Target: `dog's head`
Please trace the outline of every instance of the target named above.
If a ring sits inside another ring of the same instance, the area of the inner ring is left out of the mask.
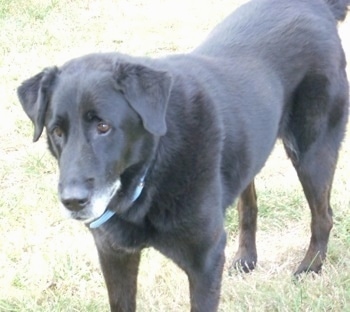
[[[58,187],[60,200],[71,218],[88,222],[100,217],[107,209],[122,210],[131,205],[133,193],[138,184],[143,177],[154,154],[155,147],[159,137],[166,133],[165,117],[171,86],[171,77],[166,73],[138,64],[121,61],[102,54],[88,56],[70,61],[61,68],[50,68],[23,82],[18,89],[18,95],[24,110],[34,124],[34,141],[38,140],[45,127],[50,151],[58,160],[60,174]],[[123,204],[118,206],[118,196]]]

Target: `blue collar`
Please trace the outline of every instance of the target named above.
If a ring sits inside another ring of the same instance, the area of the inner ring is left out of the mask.
[[[106,209],[106,210],[100,217],[89,224],[89,228],[93,229],[97,228],[103,224],[111,218],[116,212]],[[141,194],[144,187],[144,183],[145,177],[147,173],[147,169],[145,173],[146,174],[144,174],[136,188],[133,194],[132,201],[133,202],[134,202],[138,199]]]

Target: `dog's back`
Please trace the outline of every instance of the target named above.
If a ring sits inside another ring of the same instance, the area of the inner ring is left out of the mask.
[[[252,44],[261,45],[268,40],[283,40],[284,36],[298,30],[298,27],[303,27],[312,26],[316,22],[322,27],[326,27],[325,23],[335,25],[337,21],[343,21],[347,14],[350,4],[350,0],[296,0],[292,1],[286,0],[252,0],[241,6],[214,28],[209,35],[208,40],[194,50],[203,53],[210,54],[223,53],[222,47],[226,48],[225,52],[229,52],[229,48],[237,48],[244,49]],[[260,50],[258,52],[264,52]]]
[[[243,61],[253,62],[258,60],[269,66],[271,70],[278,71],[280,78],[289,77],[288,86],[293,90],[308,69],[306,65],[314,68],[317,61],[322,62],[326,59],[333,59],[338,62],[343,57],[343,53],[337,31],[337,20],[344,20],[350,0],[296,0],[292,1],[286,0],[256,0],[247,3],[234,12],[229,16],[212,31],[204,43],[194,50],[195,54],[202,54],[214,57],[234,58]],[[295,75],[295,81],[290,80],[292,70],[300,76]],[[298,63],[293,62],[299,57]],[[300,56],[305,62],[300,62]],[[329,58],[329,54],[333,55]]]

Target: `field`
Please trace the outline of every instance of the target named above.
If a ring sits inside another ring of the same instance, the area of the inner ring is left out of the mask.
[[[91,52],[104,51],[118,51],[136,55],[159,56],[171,53],[189,51],[199,43],[213,26],[243,1],[217,0],[154,0],[150,1],[132,0],[0,0],[0,115],[2,119],[0,129],[0,311],[23,312],[108,311],[107,296],[91,235],[80,222],[64,220],[59,209],[56,190],[57,176],[56,164],[47,151],[44,137],[37,144],[32,144],[32,126],[22,110],[16,96],[16,88],[22,81],[49,66],[61,64],[70,58]],[[237,246],[237,214],[235,208],[229,210],[226,227],[228,232],[227,261],[224,273],[220,311],[350,311],[350,137],[346,136],[342,147],[331,200],[335,222],[330,241],[328,255],[322,274],[302,276],[300,281],[293,280],[292,273],[304,255],[309,242],[310,213],[293,169],[279,143],[256,182],[259,199],[258,243],[259,265],[253,273],[247,275],[228,271]],[[138,311],[163,311],[176,312],[189,310],[187,276],[172,263],[154,250],[145,250],[139,275]],[[339,26],[347,54],[350,60],[350,21]]]

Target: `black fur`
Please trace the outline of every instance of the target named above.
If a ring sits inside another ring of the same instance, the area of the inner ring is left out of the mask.
[[[108,290],[111,311],[135,311],[136,282],[141,249],[152,246],[177,263],[188,275],[190,286],[191,311],[216,311],[218,307],[226,237],[223,226],[225,210],[238,197],[240,233],[239,248],[232,264],[245,271],[253,270],[257,260],[255,240],[257,208],[254,178],[265,163],[278,137],[282,140],[300,179],[312,213],[310,247],[295,273],[320,270],[326,253],[329,234],[332,227],[332,212],[329,202],[333,176],[348,116],[348,84],[345,71],[346,63],[337,30],[337,20],[344,20],[349,4],[349,0],[256,0],[242,6],[215,28],[204,43],[190,53],[156,59],[138,58],[117,54],[93,54],[72,60],[59,68],[51,68],[23,82],[18,91],[21,104],[35,126],[35,141],[46,127],[50,151],[58,160],[60,169],[59,196],[72,218],[86,221],[101,214],[107,208],[117,213],[111,219],[96,229],[91,230],[95,240]],[[143,176],[145,180],[141,195],[134,201],[132,197]],[[99,207],[101,198],[108,199],[104,206]]]

